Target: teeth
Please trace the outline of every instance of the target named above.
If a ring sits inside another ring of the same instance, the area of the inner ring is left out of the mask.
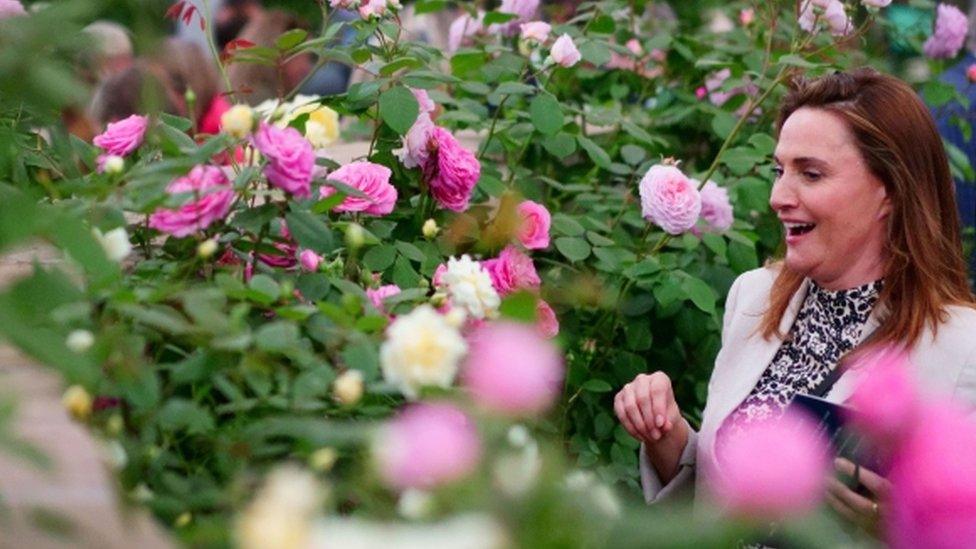
[[[804,229],[812,229],[816,224],[804,223],[800,223],[784,222],[784,226],[789,230]]]

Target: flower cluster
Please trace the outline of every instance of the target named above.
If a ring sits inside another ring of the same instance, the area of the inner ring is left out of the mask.
[[[284,129],[290,125],[301,116],[307,115],[304,127],[304,136],[316,150],[324,148],[338,140],[340,134],[339,125],[339,117],[336,111],[321,103],[322,99],[318,97],[298,94],[290,102],[282,103],[275,99],[266,100],[253,108],[262,118],[271,120],[276,127]],[[234,126],[243,126],[245,119],[243,110],[230,120],[241,120]]]
[[[840,0],[804,0],[798,21],[799,26],[806,32],[815,32],[818,23],[825,23],[833,36],[842,36],[848,34],[853,30],[851,22],[845,10],[844,3]]]

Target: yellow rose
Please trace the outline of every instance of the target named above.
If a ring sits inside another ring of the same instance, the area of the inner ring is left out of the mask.
[[[89,393],[81,385],[73,385],[66,390],[62,397],[62,404],[71,415],[75,418],[82,421],[88,418],[91,414],[93,401]]]
[[[305,126],[305,135],[314,148],[323,148],[335,142],[339,136],[339,118],[337,112],[328,107],[322,106],[309,113]]]
[[[254,123],[254,113],[250,106],[239,104],[232,107],[221,115],[220,125],[224,132],[236,138],[241,139],[247,136],[252,131]]]

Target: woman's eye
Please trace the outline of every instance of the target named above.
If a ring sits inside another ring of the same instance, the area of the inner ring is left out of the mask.
[[[803,174],[806,179],[811,181],[815,181],[820,179],[822,175],[818,172],[808,171],[804,171]]]

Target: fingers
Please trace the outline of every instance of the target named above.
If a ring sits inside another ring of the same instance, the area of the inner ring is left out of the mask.
[[[647,442],[659,440],[672,429],[676,420],[680,418],[680,413],[674,399],[670,381],[667,375],[659,371],[650,375],[642,374],[626,385],[616,396],[614,402],[614,412],[630,435]]]
[[[826,496],[826,500],[830,507],[848,521],[856,524],[860,519],[857,513],[851,509],[839,498],[829,491]]]
[[[862,518],[872,517],[874,514],[874,503],[873,501],[858,494],[849,488],[837,479],[831,479],[828,486],[828,493],[832,495],[842,502],[850,509]]]
[[[665,374],[655,375],[652,376],[649,391],[652,399],[651,403],[652,417],[645,419],[652,422],[656,430],[661,430],[665,425],[669,407],[674,400],[670,380]]]
[[[861,466],[858,471],[858,481],[875,495],[876,499],[885,497],[891,483],[886,479],[873,471]],[[848,476],[854,476],[855,470],[855,464],[844,458],[836,458],[834,462],[836,470]]]
[[[618,419],[629,434],[636,439],[642,440],[642,436],[630,419],[625,409],[623,401],[623,391],[617,393],[614,404],[614,410]]]

